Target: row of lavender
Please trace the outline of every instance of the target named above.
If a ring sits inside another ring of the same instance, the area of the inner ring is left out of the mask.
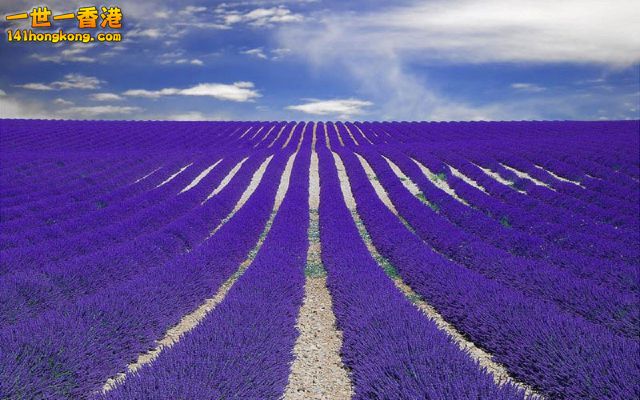
[[[300,142],[289,191],[264,245],[248,271],[210,317],[174,349],[112,394],[116,397],[278,397],[284,389],[295,336],[295,316],[301,303],[308,210],[303,200],[307,192],[310,139],[315,130],[321,162],[321,242],[339,328],[344,332],[343,360],[350,369],[357,397],[510,398],[523,396],[510,386],[499,388],[399,294],[362,245],[342,200],[328,146],[344,159],[360,213],[379,251],[395,264],[403,279],[469,338],[488,351],[515,376],[552,398],[626,398],[638,395],[638,294],[638,159],[629,149],[638,141],[637,126],[626,123],[499,123],[491,124],[339,123],[335,124],[237,123],[203,124],[126,123],[93,123],[70,123],[40,121],[33,131],[55,131],[55,140],[36,142],[27,134],[29,122],[3,122],[1,179],[0,358],[0,394],[10,397],[89,397],[183,316],[212,294],[237,268],[263,231],[285,165]],[[368,160],[410,231],[378,201],[354,152]],[[260,165],[269,165],[251,200],[209,239],[210,232],[224,220]],[[419,187],[429,207],[408,193],[388,164],[395,163]],[[465,205],[437,188],[419,169],[424,165],[448,183]],[[241,168],[224,190],[209,199],[209,194],[239,163]],[[515,175],[509,166],[550,185],[542,187]],[[513,182],[511,188],[486,175],[485,167]],[[454,174],[457,170],[482,185],[480,190]],[[144,133],[148,128],[160,131],[157,143]],[[209,168],[210,172],[188,191],[183,190]],[[99,133],[112,128],[109,141]],[[96,134],[95,140],[82,141],[81,136]],[[246,362],[250,354],[261,362]]]
[[[150,347],[172,326],[219,287],[232,274],[254,245],[271,211],[277,186],[290,150],[274,153],[265,148],[249,152],[241,149],[245,146],[221,146],[219,150],[202,156],[184,152],[174,159],[163,160],[161,170],[147,177],[148,165],[141,165],[116,184],[117,190],[103,192],[104,186],[81,183],[73,176],[62,178],[77,186],[77,197],[62,204],[54,228],[37,224],[51,217],[52,209],[29,210],[28,215],[37,226],[5,231],[2,282],[3,290],[0,362],[2,379],[0,393],[11,398],[40,396],[48,398],[65,397],[85,397],[97,392],[106,379],[123,370],[127,363]],[[248,203],[209,239],[213,229],[228,216],[260,165],[267,167],[264,177]],[[213,197],[208,196],[233,168],[241,167],[227,185]],[[39,203],[61,196],[68,200],[68,192],[57,190],[53,193],[44,192]],[[41,236],[44,240],[31,244],[9,241]],[[210,172],[189,190],[185,191],[197,178],[206,167]],[[92,209],[96,198],[108,204]],[[25,219],[18,217],[2,223],[8,225]],[[189,168],[181,166],[190,159]],[[285,137],[275,145],[284,144]],[[88,359],[87,354],[99,355]]]

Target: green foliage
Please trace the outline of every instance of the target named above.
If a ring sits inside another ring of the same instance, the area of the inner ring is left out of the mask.
[[[416,197],[422,202],[426,204],[429,204],[428,200],[427,200],[425,195],[421,192],[420,192],[416,194]]]
[[[308,260],[305,266],[304,273],[306,277],[313,278],[317,277],[326,276],[326,271],[321,261]]]

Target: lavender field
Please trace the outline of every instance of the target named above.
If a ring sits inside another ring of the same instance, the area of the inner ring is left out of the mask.
[[[640,399],[640,134],[638,122],[167,122],[0,120],[0,399],[590,399]]]

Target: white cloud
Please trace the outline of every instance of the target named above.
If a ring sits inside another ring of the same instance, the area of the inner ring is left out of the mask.
[[[38,90],[45,91],[54,90],[54,88],[46,84],[40,83],[26,83],[28,84],[19,85],[15,85],[16,87],[20,87],[25,89],[34,90]]]
[[[184,15],[191,16],[192,14],[205,12],[208,8],[201,6],[188,6],[183,9],[179,11],[179,13]]]
[[[175,62],[175,64],[190,64],[200,66],[204,65],[204,63],[202,60],[198,59],[191,59],[183,58],[181,59],[177,59]]]
[[[122,95],[129,96],[137,97],[154,98],[158,98],[162,96],[175,95],[179,94],[180,90],[173,88],[167,88],[165,89],[157,90],[133,89],[125,91]]]
[[[215,121],[228,120],[230,119],[227,115],[223,114],[212,114],[206,115],[198,111],[188,111],[180,113],[163,115],[161,119],[173,121]]]
[[[302,112],[308,114],[322,116],[329,115],[336,116],[339,118],[348,118],[355,115],[359,115],[364,113],[364,108],[373,105],[370,101],[366,101],[357,99],[349,98],[351,99],[340,99],[324,100],[310,99],[305,103],[297,105],[292,105],[285,108],[287,109]]]
[[[53,82],[49,85],[57,89],[84,89],[82,90],[95,89],[100,88],[102,81],[95,77],[87,76],[80,74],[74,73],[64,75],[64,80]]]
[[[40,104],[21,100],[7,95],[0,96],[0,118],[48,118],[51,116],[43,110]]]
[[[65,114],[75,119],[86,119],[103,115],[127,115],[142,110],[138,107],[128,106],[121,106],[106,105],[102,106],[93,106],[71,107],[61,111],[61,113]]]
[[[76,73],[72,73],[64,75],[64,80],[52,82],[48,84],[40,83],[30,83],[14,86],[32,90],[48,91],[53,90],[80,89],[83,90],[98,89],[103,82],[97,78]]]
[[[545,89],[545,88],[535,84],[529,83],[514,83],[509,86],[513,89],[520,91],[535,93],[536,92],[541,92],[547,89]]]
[[[161,10],[154,12],[153,16],[156,18],[161,19],[167,19],[171,17],[171,13],[169,11],[165,10]]]
[[[285,48],[278,48],[271,50],[271,52],[273,54],[272,58],[273,60],[277,60],[282,58],[291,53],[291,49]]]
[[[186,55],[184,50],[178,50],[167,52],[161,54],[157,57],[158,61],[162,64],[189,64],[199,66],[203,66],[205,62],[200,59],[196,58],[190,58]]]
[[[236,101],[239,102],[249,101],[261,95],[254,89],[254,84],[251,82],[236,82],[230,85],[229,84],[209,83],[200,84],[190,88],[181,90],[180,94],[184,95],[201,96],[209,96],[224,100]]]
[[[268,58],[266,54],[264,52],[263,48],[259,47],[261,48],[248,49],[250,50],[243,51],[240,53],[244,54],[263,59],[267,59]]]
[[[514,3],[506,0],[475,1],[471,0],[435,0],[414,2],[403,6],[392,6],[366,13],[319,14],[315,24],[281,26],[276,38],[280,47],[291,49],[291,55],[308,63],[313,69],[338,70],[348,75],[362,94],[375,103],[376,119],[499,119],[509,117],[503,110],[514,110],[512,118],[533,116],[538,111],[515,110],[506,102],[502,104],[478,105],[451,99],[431,88],[426,74],[413,73],[413,66],[437,63],[560,63],[593,63],[615,67],[625,66],[640,61],[640,39],[633,20],[639,8],[632,0],[622,0],[614,6],[604,2],[569,0],[526,0]]]
[[[327,46],[338,45],[340,50],[359,53],[372,52],[389,56],[404,54],[413,58],[442,59],[454,62],[564,62],[595,63],[619,66],[627,66],[640,61],[640,37],[636,29],[640,7],[635,0],[620,0],[613,4],[596,0],[526,0],[515,2],[507,0],[459,0],[451,1],[438,0],[429,2],[417,2],[407,6],[394,7],[370,13],[327,16],[322,23],[298,29],[297,43],[312,50],[325,51]]]
[[[53,103],[60,106],[65,106],[65,107],[74,105],[74,102],[61,98],[57,98],[53,100]]]
[[[85,55],[85,54],[93,45],[84,43],[80,44],[76,43],[65,49],[55,54],[49,54],[35,53],[30,56],[38,61],[47,62],[61,63],[68,62],[82,62],[91,63],[96,62],[96,59]],[[57,47],[52,50],[55,51]]]
[[[200,22],[196,21],[192,21],[188,22],[176,22],[174,25],[177,27],[185,27],[185,29],[205,29],[222,30],[226,30],[231,28],[229,26],[222,23],[207,22],[201,21]]]
[[[156,39],[162,37],[163,33],[161,29],[155,28],[147,28],[145,29],[134,29],[128,32],[127,33],[127,38],[141,38],[139,37],[145,38]]]
[[[268,50],[268,54],[262,46],[257,48],[249,49],[239,53],[266,60],[278,60],[284,57],[292,51],[286,48],[279,48]]]
[[[98,101],[116,101],[123,100],[123,99],[120,95],[113,93],[109,93],[105,92],[103,93],[96,93],[91,96],[92,99]]]
[[[4,90],[0,89],[0,97],[5,96],[6,96],[6,92]]]
[[[253,101],[253,99],[261,96],[259,92],[254,89],[254,83],[241,81],[232,84],[210,83],[202,83],[186,89],[168,88],[157,90],[134,89],[125,91],[123,95],[130,96],[152,98],[158,98],[162,96],[176,95],[195,96],[207,96],[222,100],[241,102]]]
[[[262,6],[284,4],[300,4],[317,3],[321,0],[250,0],[242,1],[233,1],[233,3],[227,3],[223,2],[218,5],[218,9],[222,9],[227,8],[243,6]]]
[[[283,6],[267,8],[257,8],[250,11],[242,12],[235,10],[231,10],[224,6],[219,6],[216,11],[225,25],[229,26],[242,23],[257,27],[265,27],[272,26],[276,24],[281,24],[295,22],[299,22],[304,19],[302,14],[293,13],[291,10]]]

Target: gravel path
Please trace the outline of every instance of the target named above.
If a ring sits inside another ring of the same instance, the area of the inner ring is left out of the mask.
[[[299,313],[297,328],[300,333],[294,348],[295,356],[284,397],[288,400],[299,399],[350,399],[353,393],[349,375],[341,360],[340,351],[342,344],[342,333],[337,330],[335,317],[332,308],[332,299],[326,284],[326,272],[322,265],[319,232],[319,213],[320,191],[317,154],[313,152],[311,157],[309,199],[310,212],[309,245],[307,260],[304,302]],[[315,148],[315,125],[312,147]]]

